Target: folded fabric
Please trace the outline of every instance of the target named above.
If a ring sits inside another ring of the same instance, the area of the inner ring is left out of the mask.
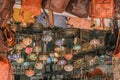
[[[66,17],[61,15],[54,14],[53,18],[54,16],[54,26],[57,27],[63,28],[67,28],[66,19]],[[45,18],[45,14],[43,13],[35,18],[35,22],[41,23],[42,25],[47,26],[48,24]]]

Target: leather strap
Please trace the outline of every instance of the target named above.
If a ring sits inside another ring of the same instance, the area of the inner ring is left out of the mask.
[[[120,36],[120,28],[118,34],[118,35],[116,43],[116,47],[114,51],[113,50],[113,55],[116,55],[117,51],[118,53],[119,48],[120,44],[119,46]]]

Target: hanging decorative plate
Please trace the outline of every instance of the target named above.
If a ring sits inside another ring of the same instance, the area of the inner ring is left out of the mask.
[[[44,35],[42,38],[43,41],[48,42],[52,40],[52,37],[49,35]]]
[[[43,68],[43,64],[41,62],[37,62],[36,64],[35,62],[35,68],[38,69],[42,69]]]
[[[54,63],[58,62],[58,59],[54,57],[53,59],[52,57],[52,60]]]
[[[20,42],[21,46],[24,48],[28,47],[22,42]]]
[[[11,55],[8,55],[8,59],[10,60],[14,60],[15,61],[20,58],[20,55],[15,53]]]
[[[24,58],[19,58],[19,60],[18,58],[16,62],[19,63],[23,63],[24,62]]]
[[[60,56],[59,53],[56,52],[54,53],[55,57],[59,57]]]
[[[95,47],[100,44],[100,40],[98,39],[94,39],[90,41],[90,45],[94,45]]]
[[[48,57],[46,61],[46,63],[51,63],[52,62],[52,58],[50,57]]]
[[[79,45],[75,45],[73,48],[73,50],[80,50],[81,48],[81,46]]]
[[[31,77],[35,74],[34,70],[30,69],[26,70],[25,69],[25,74],[27,77]]]
[[[43,60],[43,61],[47,60],[48,56],[46,55],[40,55],[39,58],[39,60]]]
[[[33,50],[33,51],[37,53],[41,52],[42,48],[38,45],[36,45]]]
[[[64,68],[65,71],[70,72],[73,70],[73,66],[71,65],[65,65]]]
[[[65,65],[66,64],[66,60],[62,59],[63,60],[59,60],[58,63],[60,65]]]
[[[32,39],[28,37],[27,38],[23,38],[23,43],[27,46],[31,44],[32,43]]]
[[[63,44],[63,40],[61,39],[57,39],[55,42],[55,43],[57,46],[61,46]]]
[[[65,54],[64,57],[66,60],[70,60],[74,57],[73,56],[70,52],[69,54]]]
[[[57,52],[64,51],[66,49],[62,46],[58,47],[57,47],[53,50]]]
[[[15,47],[15,49],[20,50],[24,49],[22,48],[24,47],[20,44],[16,44]]]
[[[36,60],[37,59],[37,55],[33,53],[32,53],[28,55],[28,58],[31,60]]]
[[[26,47],[25,50],[26,53],[28,54],[32,53],[33,49],[30,47]]]
[[[31,64],[28,62],[23,62],[22,66],[27,67]]]

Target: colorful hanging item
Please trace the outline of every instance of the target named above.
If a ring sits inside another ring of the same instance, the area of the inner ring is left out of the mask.
[[[24,58],[20,57],[22,58],[17,59],[17,61],[15,62],[19,63],[23,63],[24,62]]]
[[[39,60],[43,60],[43,61],[47,60],[48,56],[46,55],[40,55],[39,58]]]
[[[63,44],[63,40],[61,39],[57,39],[55,42],[55,43],[57,46],[61,46]]]
[[[25,69],[25,74],[27,77],[31,77],[35,74],[34,70],[30,69],[26,70]]]
[[[32,43],[32,39],[28,37],[24,38],[23,39],[23,43],[27,46],[31,44]]]
[[[26,47],[25,50],[26,53],[28,54],[32,53],[33,50],[32,47]]]
[[[66,60],[70,60],[74,57],[73,56],[70,52],[69,54],[65,54],[64,57]]]
[[[79,45],[75,45],[73,48],[73,50],[80,50],[81,48],[81,46]]]
[[[31,60],[35,61],[37,59],[37,55],[33,53],[32,53],[28,55],[28,58]]]
[[[66,60],[62,59],[58,61],[58,64],[61,65],[65,65],[66,64]]]
[[[64,68],[65,71],[70,72],[73,70],[73,66],[71,65],[65,65]]]
[[[36,64],[35,62],[35,68],[38,69],[42,69],[43,68],[43,64],[41,62],[37,62]]]

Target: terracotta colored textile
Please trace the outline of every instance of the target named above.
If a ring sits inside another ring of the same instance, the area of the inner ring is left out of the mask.
[[[9,63],[7,59],[5,58],[7,57],[4,57],[0,56],[0,80],[13,80],[12,75],[11,68]]]

